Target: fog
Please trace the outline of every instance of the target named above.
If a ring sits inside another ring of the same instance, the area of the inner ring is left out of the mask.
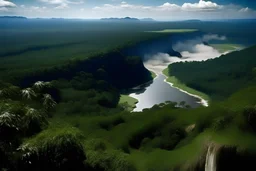
[[[207,42],[213,40],[222,40],[223,41],[227,39],[226,36],[220,36],[216,34],[206,34],[208,35],[204,35],[202,39],[204,39],[202,40]]]
[[[205,43],[214,40],[222,41],[226,40],[226,36],[221,36],[214,34],[208,34],[201,37],[196,38],[191,40],[187,40],[183,42],[178,42],[172,46],[174,50],[179,52],[182,56],[181,58],[164,53],[158,53],[154,55],[146,55],[144,59],[144,63],[145,67],[152,71],[153,71],[158,74],[160,74],[161,73],[163,69],[167,68],[168,65],[172,63],[178,62],[193,61],[203,61],[221,56],[221,53],[216,49],[206,44],[208,43]]]

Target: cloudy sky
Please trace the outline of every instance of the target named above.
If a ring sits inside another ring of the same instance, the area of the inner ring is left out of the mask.
[[[0,15],[19,15],[34,18],[38,17],[47,18],[55,17],[72,18],[79,18],[94,19],[106,17],[125,17],[127,16],[141,18],[153,18],[159,20],[173,20],[196,19],[233,19],[256,18],[256,0],[124,0],[126,1],[120,0],[0,0]]]

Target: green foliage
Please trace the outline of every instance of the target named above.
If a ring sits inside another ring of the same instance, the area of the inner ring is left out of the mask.
[[[132,66],[133,65],[137,65],[141,62],[141,58],[137,56],[129,56],[125,58],[127,64]]]
[[[245,118],[245,120],[248,126],[254,131],[256,131],[256,107],[248,107],[244,109],[243,114]]]
[[[185,91],[191,94],[196,95],[204,99],[205,100],[210,101],[210,100],[209,96],[204,93],[201,92],[192,88],[187,86],[187,85],[183,83],[178,79],[174,76],[169,76],[171,75],[169,69],[170,69],[170,65],[169,67],[163,70],[163,74],[168,77],[166,80],[167,81],[172,84],[173,84],[173,86]]]
[[[24,117],[24,123],[23,123],[27,128],[26,134],[28,135],[32,135],[39,132],[45,128],[48,122],[47,119],[47,115],[43,112],[45,111],[39,111],[35,109],[31,108],[27,108],[26,110],[27,110]]]
[[[112,117],[108,119],[108,118],[105,119],[99,122],[100,127],[104,129],[109,130],[114,127],[125,122],[125,121],[122,116],[115,116],[117,117]]]
[[[119,151],[114,150],[111,150],[107,151],[99,151],[101,152],[95,151],[88,151],[87,159],[87,163],[94,169],[97,170],[114,171],[112,170],[119,171],[136,171],[136,169],[134,165],[128,160],[128,155],[123,153]]]
[[[85,145],[86,149],[86,150],[99,151],[105,151],[107,148],[107,146],[105,142],[103,141],[105,140],[99,139],[89,139],[91,140],[87,140]]]
[[[73,128],[53,128],[42,132],[33,138],[27,141],[20,146],[19,149],[21,153],[21,164],[20,168],[27,170],[39,169],[40,170],[68,170],[72,169],[79,170],[83,170],[85,166],[84,165],[84,160],[86,159],[85,154],[81,140],[83,137],[79,131]]]
[[[43,28],[25,29],[28,27],[13,29],[6,33],[6,39],[0,39],[0,56],[1,70],[0,90],[0,169],[19,170],[89,170],[124,171],[172,170],[182,165],[190,165],[198,158],[205,158],[202,154],[206,142],[215,141],[221,144],[241,147],[253,151],[255,150],[255,109],[251,107],[245,110],[245,106],[252,106],[256,105],[255,92],[255,60],[253,56],[255,47],[208,61],[204,64],[195,62],[180,64],[173,64],[169,71],[188,86],[207,93],[216,99],[220,97],[225,98],[237,91],[234,95],[222,102],[213,102],[209,108],[186,109],[186,104],[182,103],[183,109],[176,108],[177,103],[169,102],[155,106],[151,109],[146,109],[142,112],[130,113],[118,106],[120,96],[119,91],[129,88],[152,79],[151,75],[144,67],[141,60],[138,56],[128,56],[120,46],[127,47],[133,44],[140,46],[139,42],[153,38],[159,38],[160,34],[148,33],[144,30],[162,30],[168,28],[180,28],[183,22],[176,23],[132,24],[122,24],[117,27],[116,23],[111,23],[107,26],[96,22],[91,25],[82,25],[75,23],[75,27],[61,27],[47,25]],[[220,24],[217,29],[208,25],[200,26],[204,32],[218,30],[222,33],[229,34],[230,30]],[[255,34],[253,29],[251,33],[244,32],[236,36],[244,38],[246,34]],[[197,24],[190,23],[186,28],[198,28]],[[21,86],[16,87],[1,80],[7,80]],[[194,130],[186,132],[186,128],[191,125],[195,125]],[[237,30],[242,29],[237,26],[232,29],[237,35]]]
[[[226,98],[238,90],[244,88],[249,84],[253,84],[253,73],[252,71],[256,64],[256,60],[254,57],[256,47],[254,46],[247,49],[225,55],[218,58],[212,59],[202,62],[195,62],[177,63],[169,65],[169,75],[177,77],[180,81],[187,85],[187,86],[203,92],[209,95],[214,99],[222,99]],[[201,72],[206,70],[208,72]]]
[[[132,111],[136,106],[136,103],[138,103],[138,100],[132,97],[131,97],[128,95],[121,94],[121,96],[119,102],[119,106],[120,106],[124,109],[128,111]]]
[[[223,116],[218,118],[217,118],[213,120],[212,127],[213,130],[216,131],[227,128],[228,124],[230,124],[230,122],[231,122],[233,118],[229,116]]]

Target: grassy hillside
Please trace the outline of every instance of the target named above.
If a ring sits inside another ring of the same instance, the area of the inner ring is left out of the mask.
[[[215,59],[208,60],[204,62],[195,62],[177,63],[169,65],[169,75],[174,76],[187,86],[207,94],[214,99],[223,99],[229,96],[236,91],[249,85],[255,83],[255,74],[256,58],[255,54],[256,50],[256,46],[255,46],[239,51],[228,54]]]
[[[169,68],[165,68],[167,69],[163,70],[163,73],[166,77],[167,75],[167,77],[166,81],[172,84],[173,84],[174,87],[181,89],[191,94],[196,95],[204,99],[205,100],[210,101],[210,100],[209,96],[205,94],[194,89],[187,86],[181,82],[174,76],[169,76]]]

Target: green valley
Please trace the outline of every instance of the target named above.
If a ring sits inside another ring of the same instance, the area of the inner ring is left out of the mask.
[[[20,171],[18,170],[92,171],[209,171],[208,167],[217,169],[210,171],[239,170],[250,170],[256,161],[256,60],[255,31],[256,25],[252,22],[201,21],[153,22],[116,22],[51,19],[4,20],[0,20],[0,148],[0,170]],[[173,96],[178,100],[158,102],[150,108],[134,111],[139,102],[149,103],[149,99],[158,99],[157,92],[162,92],[164,96]],[[211,53],[218,54],[228,50],[234,50],[234,46],[240,44],[244,49],[213,58],[204,58]],[[164,88],[171,88],[167,83],[158,79],[162,72],[167,77],[166,81],[181,90],[166,92]],[[198,104],[199,99],[188,94],[194,94],[210,102],[208,107]],[[135,99],[130,94],[143,94],[151,89],[153,95]],[[199,55],[203,58],[200,62],[182,61]],[[155,70],[145,67],[148,60]],[[197,106],[189,106],[187,102],[192,101]],[[213,37],[205,42],[204,36]],[[183,102],[179,97],[190,98]],[[221,40],[224,34],[228,39]],[[242,28],[249,28],[245,33]]]

